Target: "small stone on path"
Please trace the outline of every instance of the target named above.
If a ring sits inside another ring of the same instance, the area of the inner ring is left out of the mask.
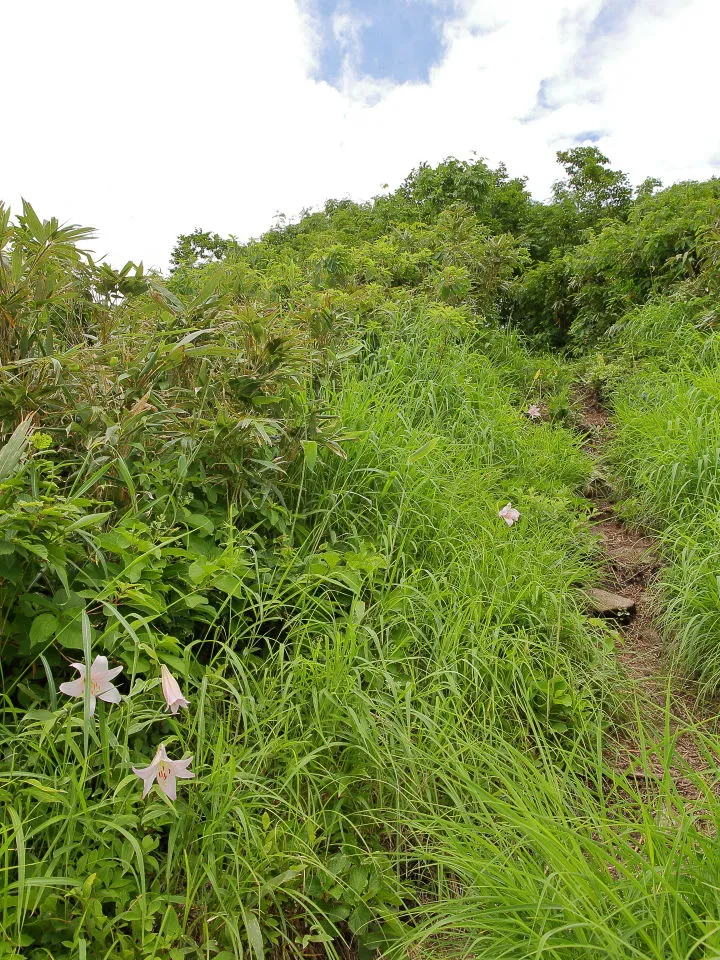
[[[613,617],[628,617],[635,611],[635,601],[630,598],[625,597],[600,588],[589,588],[585,592],[591,602],[594,612],[600,616]]]

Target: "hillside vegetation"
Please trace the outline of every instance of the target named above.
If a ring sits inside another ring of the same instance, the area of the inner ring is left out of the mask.
[[[616,660],[617,630],[590,612],[583,588],[596,583],[602,561],[585,490],[595,471],[577,426],[576,391],[589,391],[612,411],[616,425],[610,456],[625,519],[659,535],[665,563],[659,586],[659,616],[671,653],[708,693],[720,686],[720,593],[715,538],[720,497],[720,352],[715,331],[720,300],[720,181],[634,188],[594,147],[558,154],[565,173],[547,204],[532,200],[523,182],[478,160],[417,167],[398,190],[364,204],[334,200],[245,244],[198,230],[178,239],[169,276],[95,263],[84,249],[91,232],[0,206],[0,845],[0,956],[33,960],[282,957],[707,958],[720,951],[718,804],[711,779],[691,770],[702,818],[667,775],[649,795],[640,776],[607,760],[618,738],[632,736],[645,756],[673,754],[673,735],[645,721]],[[710,730],[696,733],[708,769],[717,766],[717,740]]]

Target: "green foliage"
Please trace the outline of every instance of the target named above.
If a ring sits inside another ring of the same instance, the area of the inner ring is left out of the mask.
[[[118,272],[105,265],[98,265],[78,245],[94,236],[93,230],[74,226],[61,226],[55,217],[42,222],[29,203],[23,200],[23,212],[13,222],[10,209],[0,203],[0,363],[6,364],[39,355],[48,356],[68,345],[103,337],[109,309],[124,297],[145,292],[149,287],[141,264],[128,263]]]
[[[521,234],[529,215],[531,200],[523,179],[509,177],[503,163],[494,171],[483,160],[465,161],[449,158],[434,167],[422,164],[407,177],[398,193],[417,208],[421,219],[431,222],[438,218],[446,208],[459,202],[471,209],[489,232]]]
[[[539,204],[530,198],[522,178],[510,178],[503,164],[493,171],[483,160],[461,161],[451,157],[434,167],[421,163],[396,191],[364,204],[331,200],[319,212],[304,211],[297,224],[283,219],[259,240],[241,246],[235,239],[199,231],[180,237],[173,257],[175,290],[197,289],[197,264],[222,259],[223,285],[230,281],[239,296],[270,296],[283,306],[293,301],[309,279],[321,291],[367,284],[417,287],[424,282],[433,296],[453,306],[464,303],[519,327],[543,346],[562,346],[569,339],[575,351],[592,348],[616,321],[654,296],[716,296],[720,242],[720,195],[717,181],[678,184],[658,192],[659,181],[648,177],[634,195],[625,173],[610,168],[608,159],[595,147],[578,147],[557,153],[567,177],[554,185],[552,202]],[[477,266],[487,270],[496,261],[494,276],[502,272],[502,290],[491,287],[480,301],[475,295]],[[465,221],[461,252],[451,252],[453,222]]]
[[[211,233],[197,228],[191,233],[179,237],[172,251],[170,260],[171,268],[188,267],[193,268],[208,262],[223,260],[237,245],[234,238],[223,239],[216,233]]]
[[[717,354],[717,345],[714,337],[708,336],[716,320],[716,315],[712,302],[706,298],[673,296],[654,298],[642,306],[628,312],[607,331],[605,343],[615,356],[630,361],[652,360],[655,366],[671,371],[677,364],[697,366],[712,360]]]
[[[618,431],[610,454],[627,496],[623,508],[627,516],[660,533],[666,566],[659,579],[658,589],[665,632],[684,669],[699,679],[703,690],[714,693],[720,684],[720,657],[715,637],[718,620],[716,516],[720,502],[717,452],[720,445],[720,426],[717,415],[720,368],[720,344],[716,331],[718,315],[717,243],[720,196],[717,179],[704,184],[680,184],[658,193],[642,191],[625,225],[607,226],[593,241],[571,254],[584,283],[575,296],[581,308],[572,331],[584,341],[605,331],[601,344],[611,359],[605,379],[615,410]]]
[[[15,222],[3,211],[0,303],[4,355],[0,374],[0,800],[8,813],[0,826],[0,955],[59,960],[81,957],[236,957],[421,955],[687,958],[716,947],[717,852],[668,776],[651,799],[639,792],[634,774],[652,770],[654,752],[672,757],[672,744],[641,724],[639,769],[621,774],[603,759],[617,708],[612,631],[586,615],[580,588],[595,578],[597,545],[588,525],[590,506],[580,495],[592,469],[578,438],[563,426],[576,367],[527,346],[520,330],[547,346],[571,332],[578,347],[598,341],[601,349],[583,365],[586,383],[617,398],[620,426],[615,451],[640,512],[686,536],[681,561],[667,576],[668,624],[691,623],[681,638],[714,683],[715,554],[707,547],[717,506],[715,310],[718,230],[716,183],[687,185],[656,193],[648,182],[631,205],[625,181],[596,150],[561,155],[569,177],[550,205],[531,202],[523,182],[478,161],[420,165],[398,190],[365,204],[335,200],[244,245],[200,230],[179,238],[167,283],[130,263],[117,271],[78,250],[88,232],[38,220],[29,205]],[[87,665],[100,653],[122,668],[120,705],[98,702],[96,715],[60,690],[73,660]],[[144,802],[132,766],[146,766],[161,741],[174,759],[191,755],[195,779],[183,783],[174,804],[154,789]],[[191,706],[177,715],[162,713],[161,664],[177,675]],[[626,379],[638,362],[660,372],[684,364],[672,378]],[[717,819],[717,799],[700,779],[703,806]],[[498,515],[510,501],[521,515],[511,528]],[[700,738],[709,766],[718,763],[714,743]],[[543,421],[529,420],[528,405],[541,405]]]
[[[516,279],[510,288],[508,300],[507,318],[532,337],[536,343],[548,346],[559,346],[563,344],[575,311],[573,300],[570,290],[570,274],[566,260],[558,255],[551,259],[534,264]]]
[[[631,210],[626,223],[617,222],[607,225],[585,245],[575,248],[567,257],[577,315],[572,327],[572,335],[579,344],[592,342],[625,313],[653,296],[667,294],[680,284],[692,282],[709,268],[705,261],[712,248],[702,238],[707,237],[720,212],[720,181],[713,180],[705,184],[679,184],[640,202]]]
[[[720,498],[720,418],[717,411],[720,392],[720,369],[716,359],[694,371],[678,363],[676,350],[673,371],[647,366],[618,389],[615,402],[619,429],[612,456],[632,492],[632,508],[638,520],[663,532],[663,550],[670,565],[660,584],[666,626],[685,668],[698,676],[706,688],[715,691],[720,683],[720,650],[716,641],[720,610],[716,564],[716,521]],[[686,344],[691,354],[693,344]]]
[[[569,201],[576,209],[582,227],[592,226],[605,217],[624,217],[628,212],[632,198],[632,190],[627,175],[622,172],[609,169],[609,159],[596,147],[581,146],[564,151],[557,151],[557,159],[566,171],[566,179],[555,183],[553,189],[554,199],[558,202]]]

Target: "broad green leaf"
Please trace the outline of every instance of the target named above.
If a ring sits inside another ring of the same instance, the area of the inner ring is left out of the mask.
[[[305,462],[309,470],[313,472],[316,464],[318,453],[318,445],[317,441],[309,440],[302,440],[301,443],[303,451]]]
[[[42,613],[35,617],[30,628],[29,636],[31,645],[35,645],[44,643],[57,632],[59,623],[57,617],[50,613]]]

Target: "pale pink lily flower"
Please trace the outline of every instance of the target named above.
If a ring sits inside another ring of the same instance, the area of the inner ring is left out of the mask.
[[[527,412],[527,416],[532,420],[536,420],[541,418],[542,414],[539,406],[534,404],[529,407]]]
[[[178,683],[165,664],[161,665],[161,681],[162,691],[169,711],[176,715],[180,707],[189,707],[189,701],[183,696]]]
[[[512,507],[512,503],[509,503],[499,511],[499,517],[505,521],[510,528],[520,518],[520,514],[518,510]]]
[[[172,760],[168,758],[164,744],[161,744],[156,753],[152,762],[148,767],[139,769],[132,767],[134,773],[143,780],[143,789],[142,798],[144,799],[150,791],[154,781],[157,781],[159,788],[173,802],[177,797],[176,779],[193,779],[196,775],[187,769],[192,761],[192,756],[182,760]]]
[[[107,656],[98,655],[90,667],[90,716],[94,715],[97,699],[112,703],[119,703],[122,695],[111,681],[123,671],[123,665],[109,669]],[[80,675],[78,679],[60,684],[59,688],[61,692],[71,697],[84,698],[86,686],[86,665],[81,663],[72,663],[71,666],[78,671]]]

